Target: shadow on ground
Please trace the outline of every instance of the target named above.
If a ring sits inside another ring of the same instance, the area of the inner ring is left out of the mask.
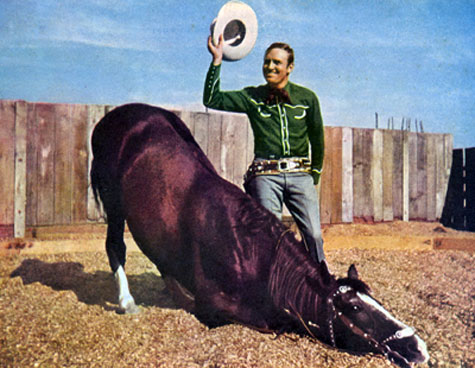
[[[35,259],[26,259],[11,273],[10,277],[20,277],[24,285],[28,285],[37,282],[58,291],[74,291],[79,301],[89,305],[98,305],[107,310],[111,310],[120,313],[117,302],[117,293],[114,278],[112,272],[98,271],[91,273],[84,272],[84,266],[78,262],[60,262],[50,263]],[[147,272],[139,275],[128,275],[129,286],[137,304],[144,307],[153,306],[164,308],[176,308],[168,293],[163,280],[160,276],[152,272]]]

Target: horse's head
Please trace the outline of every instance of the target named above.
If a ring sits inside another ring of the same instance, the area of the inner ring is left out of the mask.
[[[336,288],[328,295],[326,302],[329,317],[327,325],[331,344],[338,348],[359,352],[378,352],[384,354],[388,359],[402,367],[409,367],[413,364],[426,362],[429,358],[426,345],[422,339],[416,335],[414,329],[397,320],[377,301],[370,295],[368,286],[359,279],[357,269],[353,264],[348,271],[348,277],[337,280]]]

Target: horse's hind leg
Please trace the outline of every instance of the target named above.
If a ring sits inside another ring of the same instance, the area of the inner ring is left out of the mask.
[[[135,303],[134,299],[130,293],[127,279],[124,268],[125,266],[126,250],[126,246],[123,239],[125,225],[125,221],[121,216],[108,216],[108,221],[106,245],[106,249],[112,271],[113,271],[117,286],[119,295],[119,306],[123,312],[129,314],[138,313],[139,310]]]

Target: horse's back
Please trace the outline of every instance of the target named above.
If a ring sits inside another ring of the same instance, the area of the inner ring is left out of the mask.
[[[138,156],[143,154],[153,146],[156,155],[170,156],[175,153],[194,160],[197,168],[199,166],[215,174],[214,168],[200,148],[187,127],[174,113],[161,108],[144,104],[135,103],[120,106],[107,113],[95,127],[92,136],[92,149],[94,158],[92,164],[91,177],[93,189],[97,192],[99,185],[108,186],[110,190],[119,183],[126,167]],[[119,189],[115,188],[115,194]]]
[[[176,135],[176,140],[180,140],[182,144],[185,143],[195,148],[199,148],[191,133],[184,123],[173,113],[167,110],[154,106],[138,103],[134,103],[120,106],[107,113],[95,127],[92,137],[92,146],[94,158],[98,160],[105,159],[110,159],[113,157],[106,157],[114,154],[117,156],[112,158],[118,159],[119,150],[124,150],[124,140],[130,139],[133,131],[137,131],[138,126],[148,127],[142,134],[155,134],[155,139],[160,132],[171,128]],[[149,139],[150,137],[143,136],[139,138]],[[128,148],[132,150],[135,148]]]

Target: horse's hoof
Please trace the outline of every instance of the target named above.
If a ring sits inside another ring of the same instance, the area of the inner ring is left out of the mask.
[[[134,304],[126,307],[124,311],[125,313],[126,314],[138,314],[140,313],[140,309]]]
[[[135,303],[133,299],[129,299],[125,304],[123,301],[119,303],[119,313],[124,314],[136,314],[140,313],[140,310]]]

